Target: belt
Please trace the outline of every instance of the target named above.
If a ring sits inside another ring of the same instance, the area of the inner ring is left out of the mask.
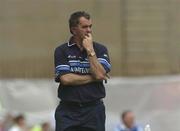
[[[103,103],[103,100],[101,99],[97,99],[99,100],[96,100],[88,102],[76,102],[64,101],[60,101],[60,104],[68,106],[84,107],[93,106],[94,106],[98,104]]]

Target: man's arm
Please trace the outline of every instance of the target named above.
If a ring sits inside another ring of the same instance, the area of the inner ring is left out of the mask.
[[[83,46],[87,52],[89,61],[90,63],[90,67],[92,75],[96,78],[94,79],[101,80],[107,80],[108,76],[106,73],[106,70],[104,68],[99,62],[96,55],[93,47],[92,36],[90,33],[87,37],[86,35],[85,38],[83,41]]]
[[[103,66],[100,64],[94,51],[92,51],[88,54],[93,53],[94,55],[93,56],[89,55],[88,57],[90,65],[90,69],[93,76],[98,80],[107,80],[107,77],[106,72]]]
[[[60,82],[64,85],[81,85],[93,82],[94,81],[96,80],[90,75],[81,75],[70,73],[69,73],[61,76],[60,77]]]

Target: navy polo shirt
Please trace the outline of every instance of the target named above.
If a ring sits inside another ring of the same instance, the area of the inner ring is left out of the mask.
[[[55,69],[55,80],[56,82],[60,82],[60,77],[61,76],[68,73],[73,73],[81,75],[85,75],[90,74],[90,64],[88,60],[87,54],[85,50],[81,51],[80,50],[75,43],[70,42],[62,44],[55,49],[54,57]],[[87,102],[99,99],[105,97],[105,89],[103,83],[103,81],[99,82],[92,82],[87,84],[66,86],[61,84],[61,82],[59,85],[58,92],[58,96],[61,100],[65,101],[82,102]],[[104,45],[94,42],[93,41],[94,50],[98,59],[98,60],[102,65],[103,66],[107,73],[109,72],[111,67],[107,49]]]

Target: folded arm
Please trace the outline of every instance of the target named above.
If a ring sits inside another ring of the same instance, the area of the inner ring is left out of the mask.
[[[91,75],[81,75],[70,73],[60,76],[60,78],[59,78],[61,83],[64,85],[81,85],[89,83],[96,81]]]
[[[88,57],[90,65],[90,68],[91,72],[95,79],[100,80],[107,80],[107,76],[106,71],[102,65],[101,65],[96,56],[94,50],[93,50],[89,53],[87,54],[93,53],[93,56],[91,56],[89,55]]]

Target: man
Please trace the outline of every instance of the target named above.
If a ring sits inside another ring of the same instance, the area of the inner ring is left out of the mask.
[[[60,104],[57,108],[55,113],[56,125],[56,131],[105,131],[105,108],[102,100],[105,96],[105,89],[103,83],[104,79],[106,81],[108,77],[108,73],[111,67],[108,54],[106,47],[98,43],[93,41],[92,36],[92,21],[89,14],[83,11],[79,11],[74,13],[70,17],[69,22],[69,26],[72,36],[69,41],[56,48],[55,53],[55,69],[56,74],[55,81],[60,82],[58,90],[58,96],[61,100]]]
[[[124,111],[122,114],[121,118],[123,123],[124,124],[119,124],[115,127],[114,131],[143,131],[143,128],[135,124],[135,117],[133,112],[131,111]]]

